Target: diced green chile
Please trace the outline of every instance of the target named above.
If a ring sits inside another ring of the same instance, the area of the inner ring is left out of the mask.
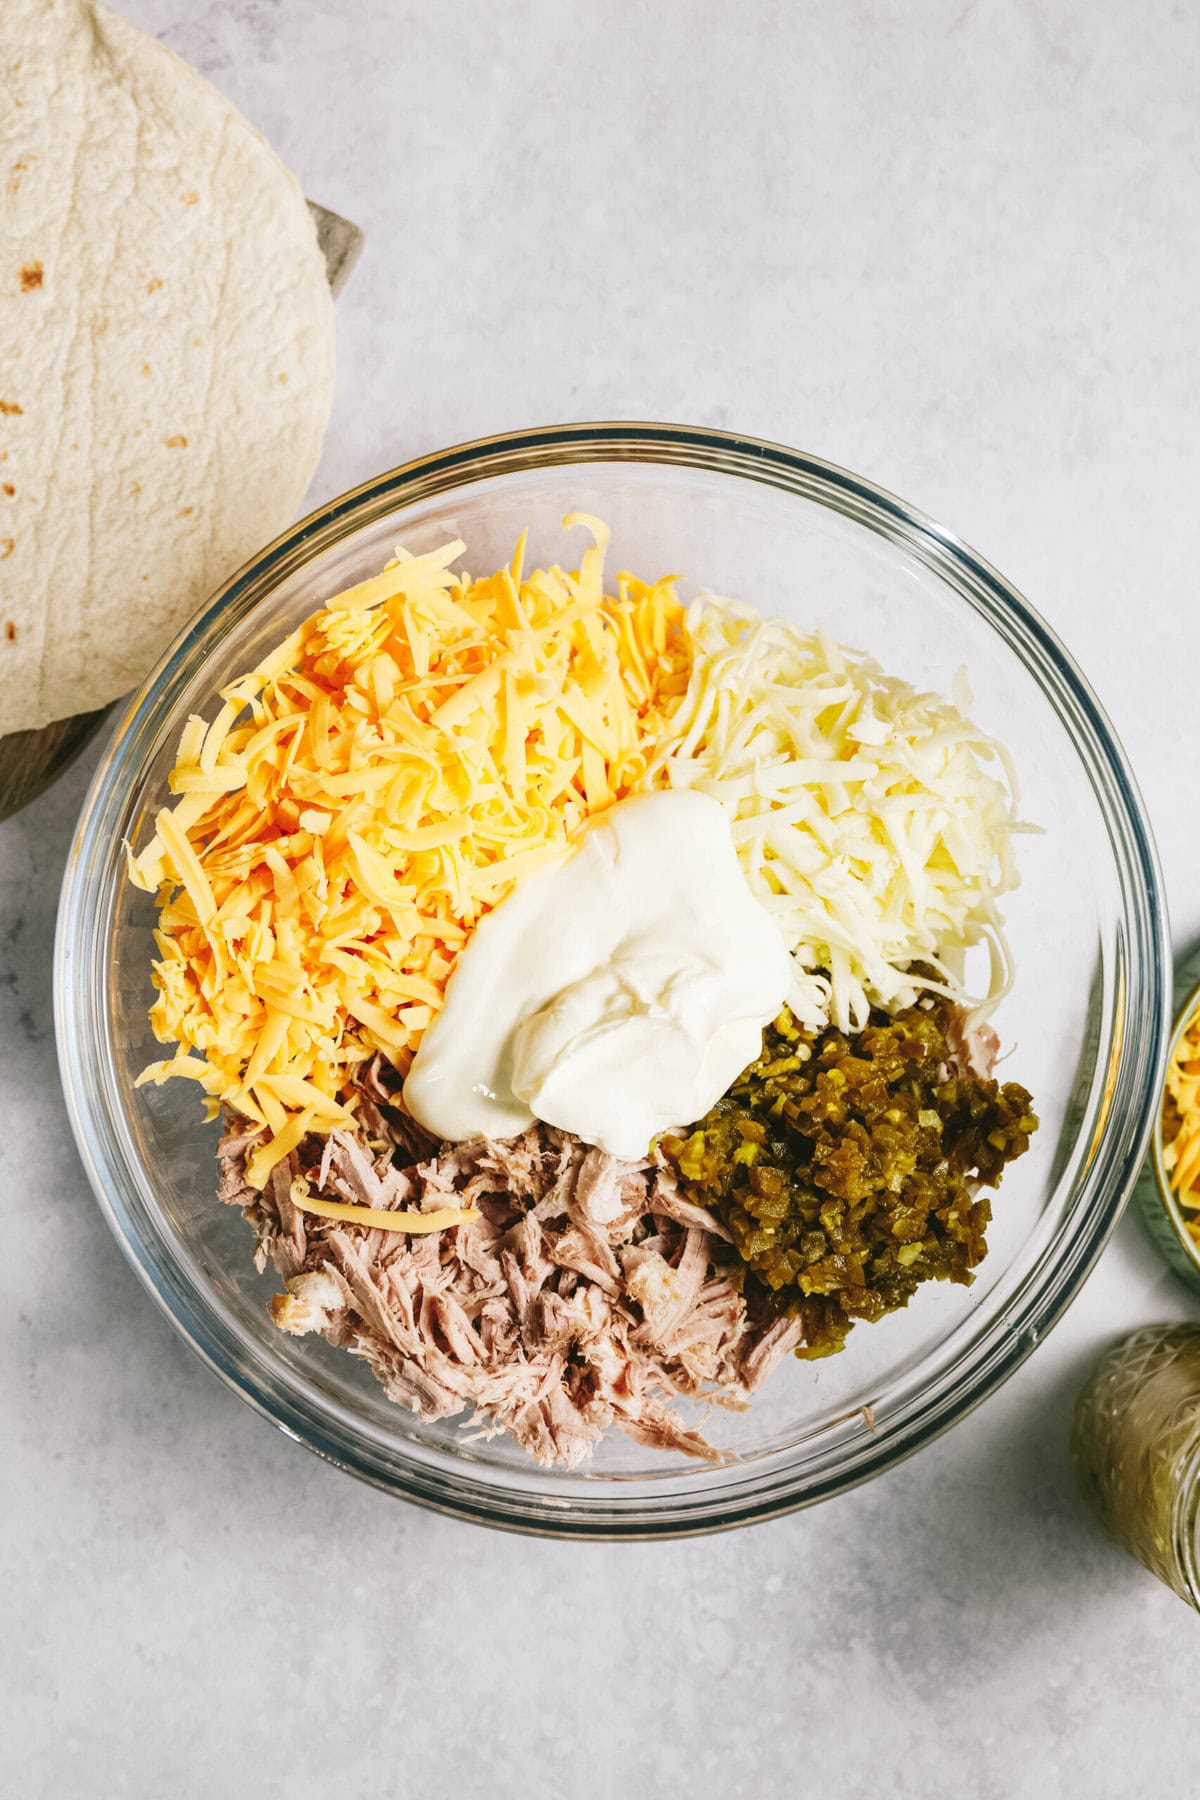
[[[985,1233],[992,1211],[979,1186],[998,1186],[1004,1167],[1026,1150],[1038,1122],[1027,1090],[964,1071],[951,1045],[961,1042],[962,1012],[946,999],[926,1000],[894,1015],[873,1011],[866,1029],[850,1039],[834,1029],[809,1034],[786,1011],[765,1031],[762,1055],[688,1134],[663,1136],[658,1147],[689,1198],[720,1216],[746,1265],[744,1280],[769,1292],[781,1312],[799,1312],[805,1329],[798,1356],[816,1358],[838,1351],[856,1320],[874,1320],[905,1305],[922,1282],[940,1278],[967,1285],[986,1252]]]

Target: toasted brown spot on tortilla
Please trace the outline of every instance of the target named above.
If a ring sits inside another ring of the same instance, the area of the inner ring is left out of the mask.
[[[23,409],[19,403],[0,400],[0,415],[19,415],[23,413]]]
[[[9,193],[15,195],[19,189],[22,176],[37,159],[33,157],[24,157],[19,159],[11,165],[9,185]]]
[[[286,384],[288,381],[288,376],[286,372],[281,372],[278,377],[279,384]]]
[[[17,637],[17,628],[15,622],[11,620],[6,621],[5,632],[6,640],[11,643],[16,641]]]
[[[0,538],[0,561],[13,554],[15,547],[15,540],[9,536],[5,538]]]
[[[134,480],[130,482],[128,492],[130,497],[137,497],[142,491],[142,487],[140,482]]]
[[[196,191],[192,190],[180,195],[181,202],[186,205],[193,205],[197,203],[199,199],[199,195]]]
[[[33,261],[21,267],[19,274],[21,292],[28,292],[42,287],[44,274],[42,262],[38,261]]]
[[[186,447],[188,442],[186,435],[182,434],[177,434],[165,438],[162,440],[165,446],[172,449]]]
[[[189,505],[182,508],[178,516],[183,517],[191,516],[194,511],[194,507]]]
[[[15,496],[15,487],[10,483],[6,482],[0,485],[0,492],[9,497]]]
[[[153,277],[147,284],[146,291],[148,295],[153,293],[162,288],[163,284],[161,278]]]

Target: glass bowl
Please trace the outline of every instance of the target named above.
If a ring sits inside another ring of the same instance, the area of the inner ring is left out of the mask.
[[[268,1419],[327,1459],[390,1492],[477,1522],[556,1535],[620,1537],[693,1533],[743,1524],[823,1499],[877,1474],[959,1420],[1017,1367],[1070,1303],[1108,1237],[1138,1171],[1162,1085],[1169,1002],[1169,950],[1159,870],[1143,807],[1112,729],[1070,656],[1017,592],[951,534],[858,477],[782,447],[705,430],[621,423],[547,428],[467,445],[405,465],[328,504],[262,551],[194,619],[125,710],[87,796],[64,883],[56,955],[56,1009],[64,1087],[81,1154],[110,1226],[145,1287],[200,1357]],[[149,1032],[152,901],[124,881],[124,842],[145,842],[187,714],[211,711],[216,693],[336,591],[379,570],[399,538],[414,552],[458,534],[477,573],[505,561],[521,527],[531,527],[530,562],[567,557],[560,518],[578,508],[613,525],[609,569],[681,573],[685,595],[707,585],[871,651],[888,671],[940,691],[966,666],[980,723],[1008,743],[1022,778],[1022,815],[1042,829],[1020,841],[1023,884],[1006,909],[1018,977],[996,1020],[1017,1077],[1032,1090],[1043,1123],[1031,1151],[1008,1175],[997,1201],[988,1257],[973,1288],[925,1286],[903,1313],[855,1329],[843,1354],[814,1364],[788,1359],[744,1414],[713,1412],[709,1435],[737,1458],[713,1469],[642,1448],[614,1432],[575,1474],[540,1469],[504,1436],[485,1441],[455,1420],[425,1424],[391,1404],[356,1358],[275,1330],[265,1305],[277,1282],[253,1272],[249,1226],[214,1199],[214,1127],[203,1126],[191,1083],[134,1091],[137,1072],[159,1053]]]

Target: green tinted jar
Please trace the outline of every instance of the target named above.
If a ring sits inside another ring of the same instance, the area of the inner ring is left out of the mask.
[[[1143,1327],[1108,1350],[1077,1400],[1072,1433],[1072,1451],[1084,1491],[1106,1528],[1127,1550],[1192,1606],[1200,1610],[1200,1575],[1197,1540],[1200,1506],[1200,1325]]]

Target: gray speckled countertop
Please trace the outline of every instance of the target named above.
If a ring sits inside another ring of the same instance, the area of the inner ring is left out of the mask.
[[[339,306],[340,388],[314,502],[411,454],[517,424],[616,415],[735,425],[857,468],[950,524],[1025,590],[1079,654],[1125,740],[1157,824],[1178,943],[1200,931],[1200,835],[1194,830],[1199,454],[1196,295],[1200,285],[1200,12],[1158,0],[910,0],[910,4],[683,0],[422,5],[409,0],[129,0],[124,10],[207,72],[271,136],[313,197],[360,222],[368,249]],[[88,766],[0,830],[0,1214],[0,1497],[0,1792],[34,1800],[395,1795],[573,1800],[617,1794],[1078,1799],[1192,1795],[1198,1619],[1098,1535],[1075,1497],[1064,1445],[1069,1404],[1095,1346],[1135,1322],[1197,1314],[1129,1218],[1065,1322],[1003,1391],[946,1438],[868,1488],[807,1514],[719,1539],[671,1545],[580,1547],[498,1537],[395,1504],[327,1468],[250,1414],[191,1357],[139,1291],[94,1208],[65,1123],[53,1048],[49,962],[57,889]]]

